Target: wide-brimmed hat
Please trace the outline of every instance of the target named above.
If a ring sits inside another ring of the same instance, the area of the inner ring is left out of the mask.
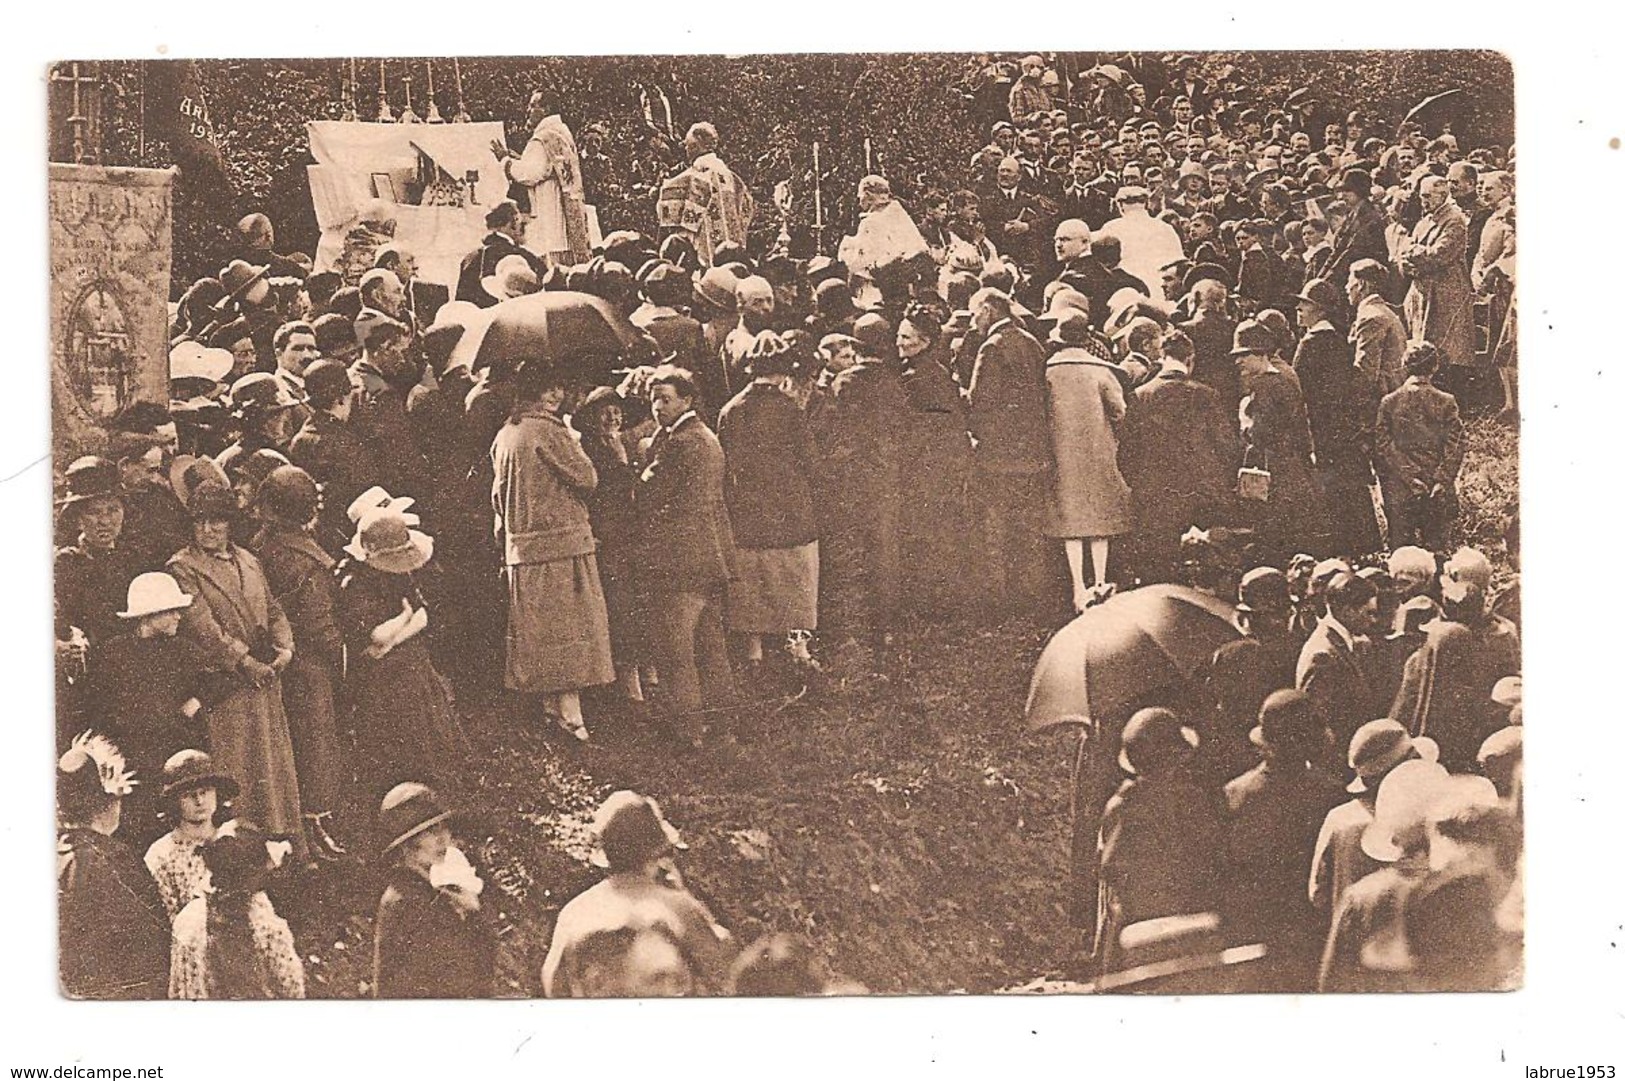
[[[1520,705],[1523,700],[1523,682],[1521,676],[1507,676],[1499,679],[1494,685],[1491,692],[1491,701],[1504,707],[1509,707]]]
[[[199,379],[218,383],[230,373],[236,361],[229,350],[207,347],[200,342],[189,339],[176,344],[169,352],[169,377],[171,381],[186,379]]]
[[[529,261],[523,255],[513,254],[504,257],[498,261],[491,275],[482,277],[481,286],[490,295],[502,300],[537,292],[541,289],[541,283]]]
[[[125,610],[117,612],[117,616],[122,619],[137,619],[145,616],[184,609],[192,605],[193,597],[183,591],[171,575],[164,572],[146,572],[136,576],[129,585]]]
[[[1445,600],[1453,602],[1462,601],[1470,592],[1482,596],[1487,595],[1491,582],[1492,569],[1488,559],[1477,549],[1462,547],[1448,559],[1442,569],[1441,584],[1441,594]]]
[[[737,307],[736,292],[740,279],[724,267],[714,266],[701,273],[696,273],[693,278],[693,294],[706,303],[724,311],[734,311]]]
[[[255,266],[242,259],[234,259],[221,271],[219,278],[229,298],[236,298],[247,292],[254,283],[264,277],[269,269],[268,265]]]
[[[1047,299],[1044,312],[1036,319],[1040,324],[1053,324],[1066,315],[1072,313],[1081,313],[1087,316],[1089,312],[1089,302],[1086,294],[1068,284],[1061,284],[1052,291]]]
[[[57,501],[57,507],[63,508],[106,496],[118,497],[121,493],[120,473],[117,463],[107,458],[92,455],[79,458],[70,464],[64,472],[64,485],[63,494]]]
[[[343,549],[359,561],[386,573],[404,574],[419,570],[433,557],[433,538],[409,527],[405,516],[391,511],[383,511],[368,516],[362,521],[354,538]]]
[[[239,785],[228,773],[217,767],[210,754],[198,749],[187,749],[174,753],[163,765],[162,791],[165,798],[177,796],[185,791],[202,787],[214,787],[222,800],[232,800],[239,792]]]
[[[282,382],[274,374],[267,372],[252,372],[239,378],[230,388],[229,395],[232,416],[241,419],[251,416],[262,416],[292,408],[300,404],[300,400],[290,395]]]
[[[1149,770],[1154,770],[1175,757],[1200,745],[1196,731],[1171,710],[1159,707],[1141,709],[1132,716],[1123,732],[1118,764],[1125,772],[1140,775]]]
[[[385,795],[380,806],[378,829],[380,838],[388,838],[381,850],[387,854],[415,836],[453,817],[453,812],[430,787],[419,782],[405,782],[395,786]]]
[[[1272,566],[1254,567],[1243,575],[1239,583],[1237,612],[1252,613],[1260,610],[1282,612],[1290,610],[1291,602],[1289,583],[1284,572]]]
[[[1404,854],[1397,841],[1399,833],[1425,825],[1429,808],[1445,794],[1451,779],[1445,768],[1437,763],[1418,759],[1401,763],[1386,774],[1378,788],[1372,819],[1361,834],[1360,848],[1368,857],[1383,863],[1392,863]]]
[[[1359,168],[1350,168],[1344,171],[1337,184],[1336,190],[1340,192],[1345,191],[1351,191],[1363,197],[1369,197],[1373,184],[1373,178],[1367,170]]]
[[[597,866],[616,870],[633,867],[673,849],[687,849],[679,833],[666,819],[656,801],[633,791],[619,790],[607,797],[594,814],[591,828],[598,845],[590,860]]]
[[[230,481],[223,469],[211,458],[186,454],[176,456],[171,464],[169,472],[169,479],[172,490],[183,506],[189,506],[193,492],[204,484],[230,488]]]
[[[1354,795],[1367,791],[1369,783],[1382,776],[1402,762],[1415,758],[1429,762],[1437,762],[1439,751],[1437,743],[1429,737],[1412,737],[1403,725],[1391,719],[1383,718],[1366,723],[1359,728],[1351,739],[1348,752],[1348,765],[1357,775],[1345,788]]]
[[[273,520],[300,528],[310,522],[318,513],[320,501],[319,487],[311,475],[297,465],[279,465],[269,473],[259,485],[255,497],[264,515]]]
[[[416,501],[411,497],[393,497],[383,486],[374,485],[355,498],[347,507],[346,514],[352,524],[360,525],[364,520],[374,514],[387,511],[401,515],[410,526],[419,524],[418,515],[407,513]]]

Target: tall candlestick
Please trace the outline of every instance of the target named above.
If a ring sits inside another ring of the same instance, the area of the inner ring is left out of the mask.
[[[433,73],[433,62],[432,58],[427,61],[427,75],[429,104],[425,119],[428,123],[433,124],[443,123],[444,119],[439,111],[435,96]]]
[[[457,110],[453,117],[453,123],[466,123],[472,120],[465,107],[459,58],[453,58],[454,75],[457,103]]]
[[[393,122],[395,118],[387,99],[387,86],[385,80],[385,67],[384,60],[380,57],[379,64],[379,102],[378,121],[384,123]]]

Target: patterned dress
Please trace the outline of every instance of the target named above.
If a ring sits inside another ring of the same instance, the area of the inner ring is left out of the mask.
[[[153,843],[145,852],[144,863],[156,883],[167,916],[172,924],[178,915],[190,902],[206,893],[210,884],[210,874],[200,854],[200,849],[207,839],[192,839],[181,836],[178,831],[171,831]]]
[[[261,989],[265,998],[300,999],[305,998],[305,973],[287,922],[277,914],[267,895],[260,891],[250,900],[248,916],[260,969]],[[169,991],[169,999],[199,1000],[211,998],[207,971],[208,915],[209,894],[195,898],[182,909],[173,924]]]

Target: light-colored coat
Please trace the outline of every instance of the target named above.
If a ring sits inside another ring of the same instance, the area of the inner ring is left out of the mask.
[[[1435,213],[1422,216],[1401,255],[1402,266],[1413,279],[1403,304],[1411,341],[1427,340],[1439,348],[1444,365],[1472,365],[1476,360],[1471,304],[1472,291],[1467,269],[1468,220],[1463,210],[1449,201]]]
[[[1126,414],[1126,400],[1116,369],[1080,348],[1064,348],[1049,359],[1045,370],[1055,471],[1046,523],[1047,535],[1064,538],[1107,537],[1128,533],[1134,524],[1130,490],[1118,467],[1119,430]]]

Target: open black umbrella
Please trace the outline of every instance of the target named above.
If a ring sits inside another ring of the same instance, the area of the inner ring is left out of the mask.
[[[626,362],[641,363],[655,359],[656,349],[653,339],[637,329],[603,299],[585,293],[566,291],[544,291],[506,300],[493,307],[474,365],[511,371],[523,363],[541,362],[562,367],[580,379],[604,385],[613,381],[613,370]]]
[[[1053,636],[1036,663],[1026,706],[1026,723],[1032,731],[1063,723],[1093,723],[1155,691],[1180,684],[1205,664],[1220,645],[1240,637],[1233,605],[1184,586],[1158,584],[1123,592],[1082,613]]]

